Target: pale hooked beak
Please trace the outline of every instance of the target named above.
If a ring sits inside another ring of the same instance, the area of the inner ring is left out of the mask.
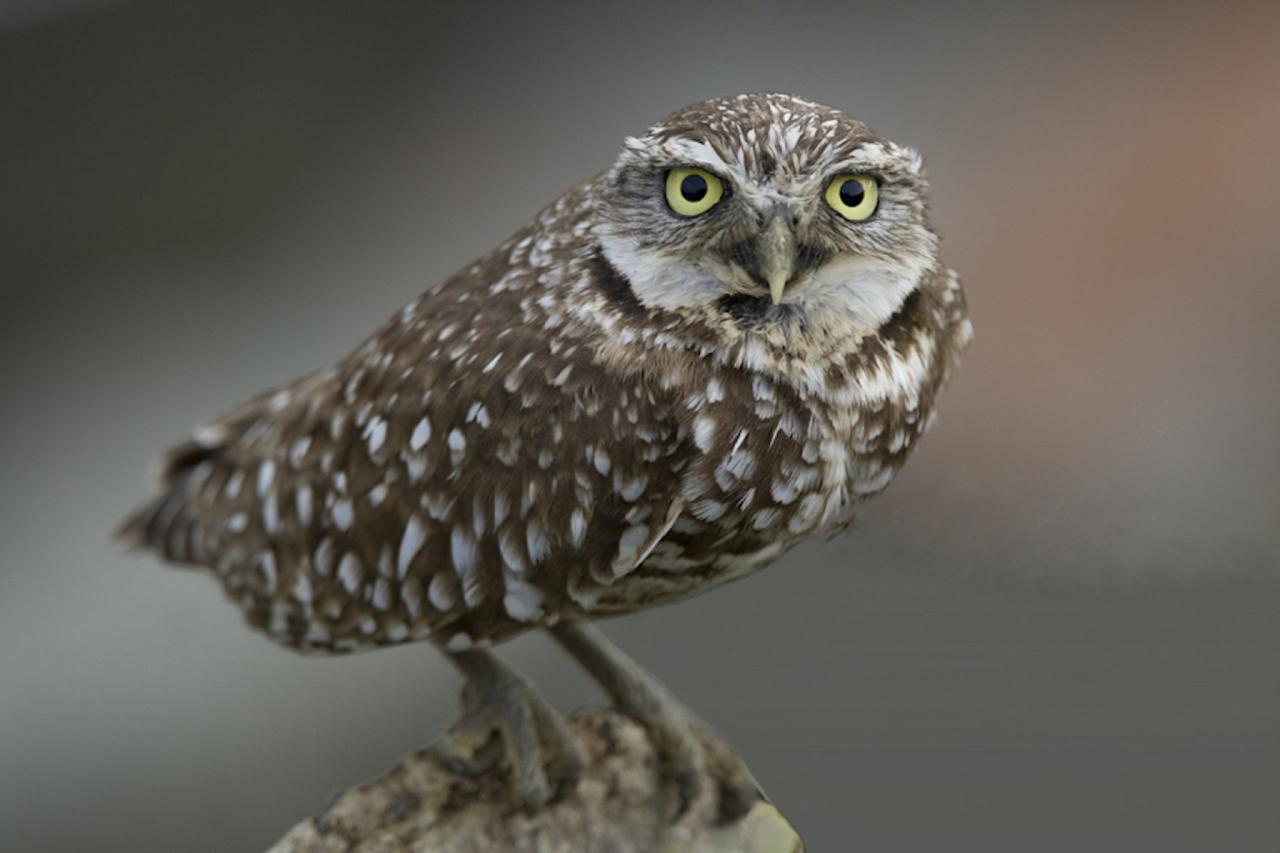
[[[759,239],[759,252],[762,273],[769,288],[772,302],[775,306],[781,302],[787,284],[791,279],[794,272],[796,259],[796,240],[786,215],[777,211],[772,217],[765,230]]]

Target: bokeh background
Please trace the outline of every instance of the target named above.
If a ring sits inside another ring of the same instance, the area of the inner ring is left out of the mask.
[[[607,631],[724,731],[816,851],[1280,851],[1280,218],[1280,6],[1273,3],[660,3],[499,6],[408,2],[129,3],[29,2],[0,4],[0,849],[254,851],[326,804],[334,791],[380,772],[452,721],[458,678],[427,646],[331,660],[301,659],[248,632],[208,578],[121,554],[107,536],[116,519],[147,494],[147,462],[164,446],[252,392],[335,360],[398,307],[504,238],[571,183],[608,165],[621,141],[677,106],[715,94],[781,89],[840,106],[927,155],[946,258],[967,281],[978,338],[944,401],[939,426],[853,536],[800,548],[762,574],[697,600],[609,623]],[[601,699],[547,641],[531,636],[502,650],[565,708]]]

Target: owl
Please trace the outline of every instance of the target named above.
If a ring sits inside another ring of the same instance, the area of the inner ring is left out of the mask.
[[[444,651],[467,677],[472,719],[505,735],[513,783],[534,810],[572,783],[579,762],[561,719],[488,648],[534,628],[547,629],[603,683],[619,704],[653,726],[676,772],[688,775],[707,759],[697,720],[586,622],[686,598],[762,569],[807,536],[830,536],[848,527],[861,505],[886,487],[933,420],[936,401],[971,334],[961,283],[942,263],[928,217],[921,158],[836,109],[784,94],[714,98],[677,111],[625,145],[611,168],[568,190],[501,245],[402,309],[338,365],[265,392],[203,427],[163,458],[160,493],[122,524],[126,541],[210,573],[253,626],[287,647],[311,653],[341,653],[424,640]]]

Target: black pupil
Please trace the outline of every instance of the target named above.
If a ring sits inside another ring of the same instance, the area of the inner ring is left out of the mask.
[[[684,177],[681,182],[680,187],[681,194],[684,199],[691,202],[697,202],[701,200],[706,196],[708,189],[707,181],[700,175],[692,174]]]
[[[865,192],[860,181],[856,180],[849,180],[842,184],[839,191],[839,195],[842,203],[849,207],[857,207],[863,200],[865,196]]]

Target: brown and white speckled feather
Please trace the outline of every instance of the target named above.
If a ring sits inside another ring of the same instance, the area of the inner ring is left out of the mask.
[[[885,487],[932,420],[936,398],[970,333],[960,283],[936,260],[936,240],[926,224],[919,158],[836,111],[783,95],[709,101],[677,113],[628,146],[614,169],[571,190],[501,247],[404,309],[338,366],[258,396],[169,453],[160,496],[124,524],[125,536],[171,560],[210,568],[253,623],[287,645],[319,651],[340,651],[428,638],[451,649],[492,642],[560,618],[623,613],[696,593],[766,565],[803,537],[843,530],[862,501]],[[782,304],[769,304],[745,249],[759,205],[790,205],[805,258]],[[738,198],[715,225],[675,221],[652,196],[655,172],[688,162],[714,170],[732,183]],[[815,196],[833,171],[854,169],[878,174],[884,212],[853,236],[797,200]]]

